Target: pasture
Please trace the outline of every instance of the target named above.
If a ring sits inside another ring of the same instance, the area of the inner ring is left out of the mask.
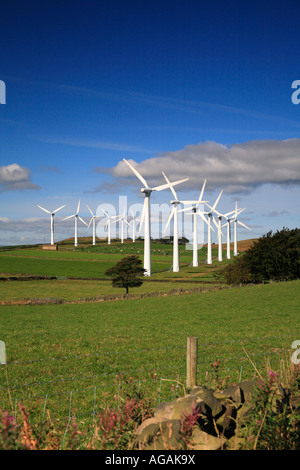
[[[172,247],[156,246],[153,253],[153,276],[139,288],[132,289],[132,293],[150,293],[161,292],[161,296],[113,301],[50,305],[1,305],[0,339],[6,343],[7,365],[0,366],[0,390],[1,408],[16,413],[17,403],[22,402],[29,408],[37,421],[44,419],[47,413],[54,419],[68,420],[72,415],[84,422],[91,420],[98,411],[109,406],[117,406],[126,395],[146,396],[156,403],[183,394],[186,374],[186,342],[188,336],[197,336],[199,344],[197,382],[204,385],[216,380],[228,383],[255,376],[259,372],[264,374],[268,364],[284,373],[282,358],[291,355],[291,343],[300,338],[299,297],[300,281],[287,282],[234,288],[226,288],[213,273],[220,266],[214,261],[212,266],[205,265],[205,249],[199,253],[199,268],[189,267],[192,254],[182,248],[180,273],[169,271],[172,260]],[[119,294],[120,289],[114,289],[104,275],[106,269],[124,256],[124,246],[98,247],[82,247],[75,251],[70,245],[54,252],[31,248],[0,252],[2,277],[35,275],[58,276],[54,279],[0,281],[0,300],[5,301],[29,298],[56,297],[73,300],[111,293]],[[187,291],[197,286],[203,286],[203,292],[178,295],[166,295],[179,286]],[[137,252],[142,246],[127,244],[125,250]]]

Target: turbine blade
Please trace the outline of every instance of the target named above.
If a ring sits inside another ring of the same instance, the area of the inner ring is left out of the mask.
[[[214,217],[212,217],[213,222],[218,229],[219,229],[219,226]]]
[[[213,211],[220,216],[224,216],[222,214],[215,209],[212,209],[214,208],[207,203],[204,204],[209,207],[211,210],[212,211]]]
[[[174,215],[175,208],[173,207],[168,219],[167,223],[163,232],[163,234],[164,234],[170,223]]]
[[[197,213],[206,223],[208,226],[208,222],[204,216],[204,213],[203,213],[199,211]]]
[[[180,201],[181,203],[185,205],[186,204],[197,204],[198,201],[194,200],[187,200],[183,201]]]
[[[79,218],[81,222],[82,222],[87,226],[88,225],[79,215],[78,219]]]
[[[193,207],[190,207],[186,208],[178,210],[178,213],[180,213],[188,211],[193,209]]]
[[[189,178],[186,178],[186,179],[175,181],[175,182],[162,185],[152,188],[153,191],[160,191],[173,186],[184,182],[189,180]]]
[[[63,220],[66,220],[76,216],[76,214],[74,214],[70,216],[64,218]]]
[[[109,217],[108,213],[102,209],[101,209],[104,214],[108,217]]]
[[[123,160],[129,167],[132,171],[142,183],[147,189],[149,187],[147,182],[146,181],[138,171],[125,159],[123,157]]]
[[[92,215],[93,217],[94,215],[93,213],[87,204],[88,211],[89,210]]]
[[[243,223],[239,221],[236,222],[238,223],[249,230],[253,230],[252,229],[248,227],[248,226]]]
[[[39,208],[48,213],[50,214],[52,213],[48,210],[39,205],[37,205]]]
[[[53,213],[59,212],[58,211],[60,210],[66,206],[67,205],[64,205],[53,211]]]
[[[80,203],[80,199],[77,207],[76,215],[77,214],[79,213]]]
[[[236,211],[234,210],[232,211],[225,214],[224,213],[224,217],[228,217],[227,216],[234,213]]]
[[[218,203],[221,196],[223,192],[223,188],[220,193],[213,206],[213,210],[214,210]]]
[[[90,221],[87,228],[89,229],[90,226],[93,219],[93,216],[90,220]]]
[[[246,209],[247,208],[242,208],[244,209],[239,209],[236,214],[236,217],[238,215]]]
[[[171,185],[170,190],[172,191],[173,195],[176,198],[174,199],[178,201],[178,198],[176,193],[173,187]],[[168,184],[170,184],[170,181],[169,180],[163,171],[162,172],[162,173],[164,177]]]
[[[200,193],[199,199],[197,205],[197,206],[201,203],[205,187],[206,183],[206,178],[203,184],[202,189]]]

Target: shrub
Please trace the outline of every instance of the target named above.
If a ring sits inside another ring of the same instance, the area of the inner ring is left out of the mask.
[[[244,448],[251,450],[300,450],[300,400],[299,396],[300,382],[299,367],[296,366],[289,382],[290,387],[286,389],[282,388],[279,378],[279,374],[269,369],[267,380],[261,381],[260,387],[256,391],[253,396],[253,405],[249,411],[243,423],[244,427],[243,432],[245,440],[245,444]],[[282,394],[281,399],[278,398],[278,392],[280,389]]]
[[[254,245],[238,258],[236,258],[232,264],[227,266],[223,271],[225,281],[229,284],[245,284],[250,282],[257,283],[267,280],[273,280],[278,281],[300,279],[300,259],[299,255],[300,245],[300,229],[291,229],[284,228],[276,233],[269,232],[254,243]]]

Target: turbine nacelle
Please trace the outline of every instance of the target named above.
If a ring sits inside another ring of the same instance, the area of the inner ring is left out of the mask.
[[[149,197],[151,193],[153,190],[154,189],[148,188],[141,188],[141,189],[140,191],[145,194],[146,197]]]

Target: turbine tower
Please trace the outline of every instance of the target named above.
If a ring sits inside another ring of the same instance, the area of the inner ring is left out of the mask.
[[[193,204],[193,206],[191,207],[180,210],[179,212],[185,212],[191,210],[191,214],[193,215],[193,259],[192,266],[194,267],[198,267],[198,238],[197,219],[197,215],[202,218],[204,222],[208,225],[208,222],[204,216],[204,212],[199,210],[198,208],[201,203],[205,203],[210,201],[203,201],[202,199],[206,183],[206,178],[205,180],[202,187],[198,201],[181,201],[185,204]]]
[[[243,209],[235,210],[228,213],[223,216],[226,218],[226,222],[224,223],[222,227],[224,227],[226,224],[227,230],[227,247],[226,258],[229,259],[231,258],[231,252],[230,248],[231,238],[231,222],[235,220],[237,216],[238,215],[243,211],[245,210],[245,208]],[[228,216],[233,213],[236,215],[230,217]]]
[[[137,219],[136,215],[133,214],[132,209],[131,212],[132,218],[128,224],[130,226],[132,223],[132,240],[134,244],[135,240],[136,230],[136,224],[135,226],[136,221],[139,222],[139,219]]]
[[[80,199],[79,201],[76,213],[63,219],[64,220],[70,219],[70,218],[74,217],[75,221],[75,231],[74,246],[77,247],[78,245],[78,219],[82,222],[87,226],[86,222],[78,215],[80,206]]]
[[[164,231],[165,232],[171,221],[173,217],[174,219],[173,234],[173,272],[179,272],[179,259],[178,236],[178,206],[180,203],[184,203],[184,201],[179,201],[179,200],[175,191],[173,187],[171,186],[170,185],[170,189],[175,198],[176,199],[169,202],[173,205],[173,207],[171,213],[168,220],[165,228]],[[162,173],[167,183],[169,184],[171,183],[163,171]]]
[[[120,217],[113,222],[116,223],[121,221],[121,243],[124,243],[124,221],[128,226],[129,224],[125,217],[125,209],[124,207],[124,211],[122,216],[119,215],[115,217]]]
[[[224,214],[221,213],[215,209],[214,210],[214,211],[217,215],[218,221],[218,225],[215,220],[214,218],[213,220],[215,224],[218,229],[218,261],[221,262],[223,261],[222,244],[222,235],[223,237],[222,228],[222,218],[228,218],[229,215],[235,212],[236,211],[232,211],[228,213]],[[209,204],[206,204],[211,210],[212,208]]]
[[[109,216],[107,212],[102,209],[101,209],[104,214],[106,215],[107,219],[106,226],[105,224],[104,230],[107,230],[108,232],[108,244],[111,244],[111,219],[115,219],[119,216]]]
[[[139,172],[125,159],[122,160],[128,165],[131,170],[137,177],[143,185],[141,192],[145,195],[140,227],[141,229],[142,222],[143,220],[145,224],[144,231],[144,267],[146,276],[151,276],[151,250],[150,241],[151,237],[150,230],[150,196],[153,191],[160,191],[175,185],[182,183],[186,181],[186,179],[177,181],[172,183],[169,183],[162,185],[156,187],[150,188],[147,182]]]
[[[57,212],[66,206],[67,205],[64,205],[58,208],[52,212],[51,212],[48,210],[39,205],[37,205],[38,207],[47,213],[51,215],[50,226],[50,235],[51,245],[54,245],[54,216],[56,212]]]
[[[89,229],[90,226],[93,221],[93,245],[96,245],[96,225],[95,227],[96,218],[101,217],[94,214],[91,210],[87,204],[87,207],[90,212],[92,216],[89,223],[87,228]]]
[[[221,191],[210,211],[204,212],[208,217],[208,235],[207,254],[207,264],[212,264],[212,249],[211,234],[211,230],[213,230],[213,229],[211,225],[211,221],[214,220],[213,215],[213,213],[215,209],[222,194],[223,190],[221,190]],[[214,222],[215,224],[217,223],[215,222]]]
[[[241,210],[238,211],[237,206],[237,202],[236,200],[236,205],[234,213],[234,252],[234,256],[236,256],[238,255],[237,246],[237,224],[239,224],[249,230],[251,230],[247,225],[237,220],[237,217],[245,208]]]

